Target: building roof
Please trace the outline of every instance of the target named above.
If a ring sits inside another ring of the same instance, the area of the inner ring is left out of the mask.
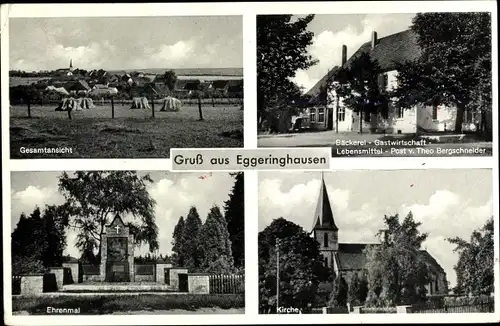
[[[406,61],[412,61],[418,58],[421,54],[421,50],[417,42],[417,35],[412,31],[410,29],[378,39],[374,48],[372,50],[371,39],[362,45],[347,61],[343,66],[344,68],[349,67],[354,60],[363,53],[369,53],[370,57],[377,60],[380,66],[383,71],[395,70],[395,63],[402,63]],[[306,94],[313,96],[317,96],[322,86],[326,84],[328,77],[327,73],[323,78],[314,85]],[[339,69],[334,69],[331,70],[335,72]]]
[[[227,80],[215,80],[212,84],[212,88],[215,89],[223,89],[229,86],[229,81]]]
[[[339,231],[334,221],[333,214],[326,186],[323,177],[322,177],[320,190],[317,203],[314,219],[313,229],[326,229],[330,230]]]
[[[377,246],[380,244],[372,243],[339,243],[339,247],[337,255],[340,270],[348,271],[351,270],[363,270],[366,263],[366,258],[363,251],[367,246],[372,245]],[[436,272],[445,273],[445,272],[441,265],[425,250],[420,250],[420,257],[425,261],[428,266]]]

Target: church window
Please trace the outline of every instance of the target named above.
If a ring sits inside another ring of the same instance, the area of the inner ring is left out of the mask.
[[[326,232],[324,235],[324,240],[323,238],[324,242],[324,247],[328,247],[328,235]]]
[[[328,257],[325,257],[324,259],[324,263],[326,267],[329,267],[328,261]]]
[[[432,118],[433,120],[437,120],[438,105],[437,107],[437,105],[433,105],[432,110]]]

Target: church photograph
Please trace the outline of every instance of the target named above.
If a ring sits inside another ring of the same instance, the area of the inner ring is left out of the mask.
[[[343,313],[396,313],[493,312],[493,229],[492,170],[465,170],[354,170],[350,171],[259,173],[259,310],[261,314],[300,313],[326,314]],[[469,265],[471,260],[485,262],[480,266]]]
[[[244,173],[174,173],[166,171],[67,171],[63,172],[12,172],[11,205],[11,245],[12,315],[51,315],[50,309],[64,309],[53,313],[68,315],[139,314],[146,312],[150,314],[240,314],[245,312],[244,191]]]

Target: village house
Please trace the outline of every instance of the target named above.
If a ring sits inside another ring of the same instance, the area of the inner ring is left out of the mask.
[[[332,270],[335,276],[341,275],[349,285],[351,277],[355,272],[359,275],[366,271],[366,259],[363,251],[367,246],[372,245],[377,246],[377,243],[339,243],[338,238],[339,229],[335,222],[326,185],[322,177],[313,223],[312,235],[319,244],[320,248],[320,252],[323,257],[325,266]],[[430,253],[425,250],[419,250],[420,257],[428,267],[432,281],[426,287],[428,295],[448,294],[448,284],[445,271],[438,262],[434,259]],[[320,287],[324,292],[331,293],[331,284],[323,284]]]
[[[312,98],[309,106],[304,111],[300,117],[305,117],[306,123],[302,123],[314,129],[323,130],[337,130],[341,132],[359,132],[361,127],[363,132],[398,133],[414,133],[418,131],[433,132],[454,131],[457,107],[443,105],[429,99],[428,103],[421,103],[409,109],[397,108],[392,101],[387,105],[379,107],[376,113],[362,115],[363,120],[360,125],[360,115],[344,105],[342,97],[337,97],[333,85],[328,85],[332,90],[327,93],[326,105],[320,98],[321,91],[326,87],[329,80],[334,80],[340,67],[334,67],[315,85],[306,94]],[[363,53],[368,53],[372,59],[376,59],[382,71],[378,79],[379,86],[382,91],[389,92],[397,86],[397,78],[396,64],[417,59],[421,53],[416,34],[410,30],[406,30],[379,39],[376,32],[372,32],[372,39],[364,44],[347,60],[347,46],[342,46],[342,68],[348,68],[355,58],[359,57]],[[479,114],[466,111],[464,115],[463,130],[473,130],[477,128]]]

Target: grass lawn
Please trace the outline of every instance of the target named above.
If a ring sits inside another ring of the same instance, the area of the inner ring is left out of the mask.
[[[31,109],[32,118],[27,118],[27,106],[13,106],[10,111],[10,130],[11,158],[169,158],[171,148],[243,147],[243,110],[238,106],[211,106],[207,105],[202,108],[204,121],[198,121],[199,117],[197,106],[184,105],[180,112],[158,112],[159,104],[155,105],[155,119],[151,118],[151,110],[131,110],[129,105],[115,104],[115,119],[111,119],[111,109],[109,105],[97,105],[95,109],[72,112],[73,119],[69,120],[66,112],[55,112],[56,105],[34,106]],[[28,148],[50,148],[67,147],[72,149],[72,153],[58,154],[21,154],[21,147]]]
[[[112,314],[125,313],[133,311],[177,311],[181,310],[186,313],[195,312],[199,310],[216,312],[230,309],[234,312],[234,309],[240,310],[245,307],[244,298],[244,294],[223,294],[193,295],[189,294],[183,295],[166,295],[148,294],[134,295],[125,295],[107,296],[104,295],[68,296],[61,295],[57,296],[42,296],[34,297],[14,296],[12,300],[12,309],[13,313],[23,313],[43,315],[47,315],[47,307],[59,308],[76,309],[80,308],[80,314]]]

